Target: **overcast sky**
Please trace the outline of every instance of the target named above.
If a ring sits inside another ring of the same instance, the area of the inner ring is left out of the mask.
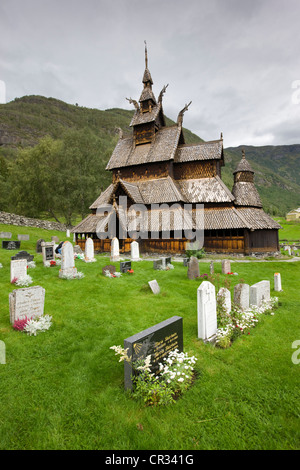
[[[154,84],[153,89],[156,98],[164,85],[169,84],[163,100],[164,113],[174,120],[187,102],[193,102],[184,116],[184,126],[206,140],[218,139],[223,131],[224,147],[243,145],[272,145],[300,143],[300,0],[294,0],[43,0],[0,0],[0,100],[7,102],[25,95],[41,95],[92,108],[104,109],[116,107],[131,109],[126,97],[138,100],[142,90],[142,78],[145,66],[144,55],[144,40],[147,40],[149,67]]]

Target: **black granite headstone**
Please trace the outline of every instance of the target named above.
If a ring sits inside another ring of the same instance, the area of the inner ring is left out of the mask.
[[[47,246],[49,247],[45,247],[45,255],[46,261],[49,260],[53,260],[54,256],[54,246]]]
[[[11,260],[26,259],[27,261],[28,262],[33,261],[34,257],[34,256],[29,254],[28,252],[24,251],[20,251],[20,252],[16,254],[17,255],[11,257]]]
[[[2,241],[2,248],[4,249],[11,250],[15,250],[20,249],[21,242],[19,241]]]
[[[131,261],[127,261],[123,262],[120,262],[120,271],[121,273],[125,273],[129,270],[131,270]]]
[[[151,370],[153,373],[157,373],[159,369],[159,363],[168,353],[177,349],[181,352],[183,351],[183,318],[178,316],[174,316],[166,320],[124,340],[124,349],[128,348],[127,355],[131,358],[131,362],[137,361],[140,359],[146,359],[147,356],[151,355]],[[135,372],[131,364],[125,361],[124,364],[124,383],[125,389],[132,389],[133,387],[132,377]]]

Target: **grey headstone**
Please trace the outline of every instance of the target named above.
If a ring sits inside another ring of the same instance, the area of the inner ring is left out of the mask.
[[[249,299],[250,306],[253,305],[260,307],[263,301],[267,301],[270,300],[270,281],[266,280],[263,280],[251,286],[250,287],[250,301]]]
[[[197,258],[193,256],[192,256],[188,264],[188,268],[187,275],[189,279],[195,279],[199,277],[200,277],[200,273],[199,262]]]
[[[30,237],[28,236],[30,235],[22,234],[18,234],[18,240],[23,241],[28,241]]]
[[[10,271],[10,282],[12,282],[14,278],[15,279],[19,279],[25,277],[27,274],[27,260],[25,259],[18,259],[16,260],[11,260]]]
[[[231,294],[229,290],[227,288],[223,287],[218,291],[217,296],[217,300],[222,299],[224,307],[227,313],[230,313],[231,311]]]
[[[43,315],[44,311],[45,289],[40,286],[35,286],[26,288],[18,289],[9,294],[9,301],[10,321],[12,325],[15,320],[22,319],[26,317],[30,318],[35,317],[39,317]]]
[[[241,310],[245,310],[249,308],[249,298],[250,288],[248,284],[240,283],[241,284],[237,284],[234,288],[234,304],[238,306]]]
[[[222,273],[225,274],[230,273],[231,271],[231,264],[230,260],[226,259],[225,259],[223,260],[222,261]]]
[[[154,260],[153,263],[153,269],[158,270],[162,269],[163,265],[163,263],[162,259],[156,259],[158,260]]]

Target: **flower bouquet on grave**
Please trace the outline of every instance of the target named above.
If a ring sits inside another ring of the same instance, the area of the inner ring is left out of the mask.
[[[133,273],[134,275],[134,271],[135,270],[131,269],[127,271],[127,273],[132,275]]]
[[[51,260],[50,263],[50,267],[56,266],[56,261],[55,260]]]
[[[15,320],[13,327],[15,330],[25,332],[31,336],[33,335],[36,336],[38,332],[43,332],[49,329],[52,323],[52,321],[51,323],[52,317],[48,315],[47,315],[42,316],[37,318],[24,316],[26,317],[22,319]]]

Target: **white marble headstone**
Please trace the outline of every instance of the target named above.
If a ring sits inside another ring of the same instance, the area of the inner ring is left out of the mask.
[[[10,321],[12,325],[15,320],[24,319],[25,317],[29,318],[42,316],[44,312],[45,290],[42,286],[34,286],[15,290],[9,294],[9,299]]]
[[[281,277],[280,273],[274,273],[274,290],[278,292],[282,291],[281,278]]]
[[[250,287],[250,306],[253,305],[260,307],[263,301],[267,301],[270,300],[270,281],[266,280],[263,280],[251,286]]]
[[[112,239],[111,244],[111,254],[110,261],[120,261],[119,248],[119,241],[116,237]]]
[[[18,279],[22,278],[27,275],[27,260],[25,259],[21,259],[17,260],[11,260],[10,271],[10,281],[11,283],[13,279]]]
[[[94,254],[94,243],[92,238],[87,238],[85,242],[85,262],[91,262],[95,261]]]
[[[135,261],[140,260],[139,251],[139,243],[135,241],[134,240],[131,244],[131,261]]]
[[[215,288],[213,284],[208,281],[203,281],[197,290],[197,304],[198,326],[198,338],[202,339],[205,341],[214,341],[217,329],[217,320],[216,305]]]
[[[67,241],[63,243],[61,253],[61,268],[59,272],[59,277],[63,277],[63,276],[71,274],[76,275],[77,271],[75,267],[74,255],[74,251],[72,243],[68,241]]]

